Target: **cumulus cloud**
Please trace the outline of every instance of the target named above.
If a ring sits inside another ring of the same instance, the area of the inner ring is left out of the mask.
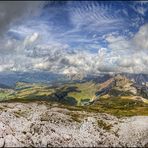
[[[141,26],[139,30],[134,36],[133,38],[129,39],[122,36],[115,36],[111,34],[110,34],[106,36],[106,40],[108,43],[108,48],[112,50],[111,51],[110,53],[107,53],[111,60],[114,56],[114,65],[111,67],[115,67],[115,71],[119,72],[123,72],[140,73],[148,73],[148,68],[147,62],[148,54],[147,50],[148,48],[147,44],[148,40],[147,34],[148,30],[148,25],[146,24],[142,26]],[[107,57],[107,56],[108,55],[104,56]]]
[[[33,43],[34,42],[38,39],[39,35],[36,31],[35,34],[34,32],[31,36],[27,36],[24,42],[24,45],[28,45]]]
[[[148,50],[148,24],[143,25],[141,28],[140,28],[138,32],[133,39],[134,43],[140,48],[137,49],[144,50]]]
[[[0,68],[1,71],[8,70],[12,70],[16,71],[19,70],[23,71],[30,70],[46,70],[57,73],[68,74],[80,74],[80,73],[84,75],[89,74],[95,74],[107,72],[107,73],[111,72],[116,73],[116,72],[147,73],[148,71],[148,53],[144,50],[139,50],[137,53],[137,49],[134,49],[135,45],[130,43],[141,33],[141,29],[136,33],[133,39],[129,40],[119,36],[115,36],[110,34],[105,37],[108,43],[108,48],[102,48],[98,49],[98,53],[92,53],[87,50],[80,50],[76,49],[70,52],[69,45],[61,43],[55,42],[51,42],[44,44],[39,42],[40,33],[35,32],[32,34],[27,36],[23,41],[19,41],[19,45],[18,43],[16,47],[16,41],[13,42],[7,41],[5,46],[10,47],[14,44],[17,50],[14,50],[12,55],[12,52],[4,56],[5,57],[0,56],[1,63]],[[123,45],[124,42],[126,45],[126,49]],[[140,38],[142,40],[145,35]]]
[[[115,36],[111,34],[107,34],[109,35],[106,35],[106,40],[108,43],[108,48],[109,48],[116,51],[121,50],[121,51],[128,50],[130,49],[128,48],[132,49],[133,47],[132,48],[133,45],[131,41],[130,42],[128,38],[127,40],[124,36]]]
[[[52,25],[53,26],[48,25],[49,21],[37,21],[40,23],[36,23],[36,20],[30,20],[25,24],[11,27],[9,30],[10,35],[5,34],[4,38],[0,40],[0,71],[18,71],[41,70],[45,70],[50,71],[55,73],[68,74],[80,74],[84,75],[88,74],[109,73],[123,72],[140,73],[148,73],[148,23],[139,28],[139,31],[131,36],[130,37],[119,33],[110,31],[106,33],[106,31],[114,29],[121,24],[120,19],[118,19],[118,15],[113,16],[107,12],[109,6],[105,9],[103,8],[96,14],[98,3],[87,6],[87,2],[84,8],[79,11],[77,6],[74,10],[75,11],[70,13],[71,18],[71,22],[74,27],[72,30],[67,31],[62,34],[60,29],[58,29]],[[2,2],[0,6],[0,19],[1,21],[5,15],[6,20],[1,24],[0,28],[0,34],[4,33],[11,25],[13,23],[17,20],[17,21],[25,15],[26,15],[25,10],[29,13],[36,10],[40,6],[40,2],[32,2],[20,3],[20,7],[17,12],[19,14],[8,14],[14,12],[18,6],[12,6],[9,11],[5,11],[11,7],[7,4]],[[91,34],[91,31],[95,31],[97,26],[101,33],[105,31],[105,34],[101,37],[97,35],[98,31],[95,32],[96,34]],[[86,36],[86,27],[90,32],[90,36]],[[79,30],[84,27],[85,32],[82,32]],[[1,8],[2,4],[4,6],[5,10]],[[115,22],[116,23],[112,28],[111,25]],[[80,31],[80,35],[75,33]],[[105,42],[105,46],[101,45]],[[98,42],[103,39],[103,42]],[[85,44],[85,47],[80,45]],[[86,11],[87,9],[87,13],[82,13]],[[7,22],[6,27],[4,24]],[[104,28],[104,22],[106,25]],[[76,42],[72,42],[73,39]],[[8,19],[10,21],[5,21]],[[76,44],[77,46],[72,46]]]

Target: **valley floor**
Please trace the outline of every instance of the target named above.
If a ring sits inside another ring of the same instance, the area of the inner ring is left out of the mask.
[[[67,147],[90,147],[97,146],[102,147],[115,146],[121,147],[125,146],[134,147],[132,146],[139,147],[148,146],[148,116],[138,116],[117,118],[108,114],[102,113],[96,113],[84,111],[80,111],[74,108],[65,108],[59,105],[59,104],[40,101],[36,102],[24,103],[0,103],[0,147],[25,147],[30,147],[28,146],[38,147],[51,146],[58,147],[62,146]]]

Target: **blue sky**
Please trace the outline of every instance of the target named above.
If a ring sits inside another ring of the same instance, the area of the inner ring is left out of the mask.
[[[92,48],[99,46],[106,46],[106,42],[102,36],[111,33],[115,33],[119,35],[125,36],[126,38],[130,37],[137,32],[140,26],[147,22],[148,18],[146,14],[148,5],[139,2],[131,2],[125,1],[125,2],[95,1],[85,1],[57,2],[58,1],[45,4],[41,13],[39,17],[33,17],[27,20],[24,20],[20,26],[28,28],[28,27],[33,30],[42,31],[43,27],[46,26],[46,34],[51,33],[54,39],[59,42],[66,43],[75,48],[81,47],[92,46]],[[16,32],[12,32],[15,38],[17,36],[17,30]]]
[[[0,43],[1,41],[0,58],[1,63],[0,67],[0,71],[18,71],[43,70],[65,74],[79,74],[80,72],[83,74],[107,72],[120,72],[143,73],[148,73],[148,53],[148,2],[144,1],[75,1],[51,1],[47,2],[41,1],[43,2],[17,2],[13,5],[7,2],[1,2],[0,13],[0,20],[4,22],[0,26],[0,36],[1,34]]]

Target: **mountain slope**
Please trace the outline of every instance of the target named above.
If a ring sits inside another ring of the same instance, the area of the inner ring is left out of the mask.
[[[52,85],[37,83],[30,83],[20,82],[16,83],[15,89],[9,90],[5,89],[0,91],[0,99],[3,101],[7,100],[14,101],[24,101],[26,102],[38,100],[43,100],[55,102],[58,102],[62,104],[74,106],[87,106],[87,110],[94,110],[100,112],[105,112],[110,113],[116,115],[136,115],[138,111],[139,115],[147,115],[148,113],[147,88],[145,85],[139,85],[129,79],[124,75],[119,74],[114,76],[102,76],[102,80],[98,79],[99,78],[92,79],[80,81],[72,81],[68,83],[63,83],[56,85]]]

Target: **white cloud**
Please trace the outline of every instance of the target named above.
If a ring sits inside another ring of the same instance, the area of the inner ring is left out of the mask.
[[[35,63],[34,66],[35,69],[45,70],[49,69],[49,63],[47,62],[42,62],[38,63]]]
[[[35,32],[36,33],[33,33],[30,37],[26,38],[26,39],[28,43],[32,43],[36,41],[39,36],[39,34]]]
[[[148,10],[147,5],[148,7],[147,3],[148,5],[148,2],[144,1],[135,1],[133,6],[132,4],[132,7],[135,11],[136,12],[143,16],[146,15],[146,14]]]
[[[51,26],[50,27],[44,22],[37,24],[31,23],[30,28],[24,25],[10,29],[13,33],[17,32],[17,33],[22,35],[24,38],[20,40],[10,38],[6,38],[1,42],[0,53],[1,53],[0,60],[0,71],[9,70],[19,71],[36,70],[46,70],[51,71],[56,73],[69,74],[78,74],[82,73],[83,75],[88,74],[94,74],[104,72],[133,72],[131,73],[139,72],[148,73],[148,51],[147,53],[148,45],[148,25],[142,26],[133,38],[129,39],[116,33],[111,33],[103,36],[102,39],[105,39],[108,44],[107,48],[103,48],[97,41],[94,45],[95,41],[100,39],[96,35],[92,35],[92,38],[87,38],[78,34],[72,34],[79,30],[82,27],[89,27],[89,31],[95,30],[97,25],[99,31],[99,29],[102,31],[112,28],[111,23],[117,23],[112,27],[115,28],[121,24],[120,20],[111,18],[114,17],[109,14],[104,10],[99,14],[95,14],[96,8],[93,4],[91,9],[90,7],[87,14],[81,12],[76,9],[74,13],[71,18],[72,23],[75,25],[73,31],[66,32],[62,34],[58,31],[54,33]],[[71,45],[67,44],[66,40],[69,41],[75,40],[77,44],[84,43],[86,44],[85,48],[75,49],[70,49]],[[93,48],[98,49],[98,53],[92,53],[85,49],[88,48]],[[94,12],[91,13],[92,8]],[[93,21],[93,23],[90,22]]]
[[[105,5],[106,9],[103,8],[105,7],[101,5],[101,3],[90,2],[82,1],[83,2],[78,2],[78,6],[80,7],[76,7],[72,6],[71,8],[71,4],[75,5],[74,4],[73,2],[69,2],[70,7],[72,11],[70,11],[70,19],[72,23],[78,31],[80,29],[82,30],[103,32],[107,32],[109,30],[116,29],[118,26],[118,29],[124,27],[123,18],[119,18],[118,14],[114,13],[115,14],[109,13],[111,7],[109,6],[111,5]]]
[[[133,39],[133,40],[136,45],[136,46],[140,47],[137,49],[144,50],[148,50],[148,24],[146,24],[141,27],[140,28],[138,32]]]
[[[23,44],[24,45],[20,45],[24,48],[22,48],[25,52],[25,49],[31,47],[35,46],[35,44],[33,43],[37,42],[38,38],[39,38],[39,34],[36,32],[32,33],[31,35],[29,35],[24,39]],[[18,47],[20,48],[22,47]],[[21,49],[19,49],[19,50],[20,50]]]
[[[121,50],[121,51],[128,50],[132,50],[133,46],[132,48],[133,45],[131,41],[129,41],[129,39],[124,38],[126,37],[120,36],[115,36],[111,34],[110,34],[106,36],[106,40],[108,43],[109,44],[108,47],[109,48],[116,51]]]

